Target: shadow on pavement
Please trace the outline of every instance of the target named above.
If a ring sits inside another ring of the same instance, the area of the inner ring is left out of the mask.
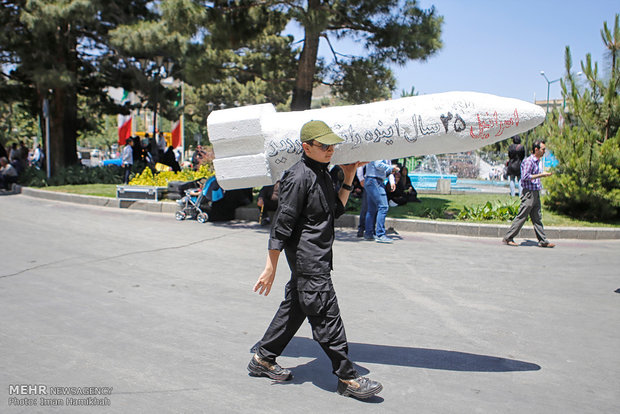
[[[358,364],[362,362],[419,368],[442,370],[470,372],[495,372],[538,371],[542,367],[533,363],[499,357],[445,350],[370,344],[349,342],[349,355],[356,364],[356,368],[361,375],[367,375],[370,371]],[[336,390],[336,379],[331,373],[331,364],[319,345],[313,339],[301,337],[294,337],[284,351],[283,356],[290,357],[316,358],[304,364],[293,367],[289,367],[294,375],[293,381],[287,383],[300,384],[306,382],[311,382],[318,387],[331,392]],[[365,402],[382,402],[382,398],[376,397]],[[255,353],[256,345],[250,350]],[[372,378],[380,381],[380,378]]]
[[[527,362],[499,357],[444,350],[359,343],[349,342],[349,354],[355,363],[364,362],[378,364],[404,366],[420,368],[457,371],[480,372],[536,371],[542,369],[539,365]],[[289,357],[324,357],[322,349],[312,338],[294,337],[285,350],[283,355]]]
[[[528,239],[520,243],[520,247],[521,246],[538,247],[538,241],[530,240]]]

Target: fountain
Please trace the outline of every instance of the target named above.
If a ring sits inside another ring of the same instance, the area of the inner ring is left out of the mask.
[[[414,170],[410,172],[409,176],[415,189],[436,189],[437,187],[438,180],[443,179],[449,180],[451,185],[457,184],[457,175],[445,174],[441,164],[435,154],[426,155]]]

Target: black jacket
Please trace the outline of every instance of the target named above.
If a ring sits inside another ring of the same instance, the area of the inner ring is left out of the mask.
[[[317,276],[322,275],[324,279],[329,279],[329,275],[332,268],[332,247],[334,239],[334,220],[344,213],[344,207],[336,193],[326,164],[320,163],[309,158],[303,154],[301,160],[284,172],[281,180],[278,209],[275,214],[268,247],[271,250],[284,250],[294,278],[298,276]]]
[[[510,144],[508,151],[509,160],[507,164],[507,175],[521,177],[520,167],[522,162],[525,157],[525,149],[523,145],[519,144]]]

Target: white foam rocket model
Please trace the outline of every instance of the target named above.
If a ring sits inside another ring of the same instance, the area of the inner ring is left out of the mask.
[[[299,137],[301,126],[311,120],[321,120],[346,141],[336,146],[331,164],[344,164],[353,162],[470,151],[532,129],[544,121],[545,113],[541,107],[524,101],[475,92],[449,92],[404,98],[359,105],[333,107],[295,112],[277,112],[271,103],[213,111],[207,119],[209,138],[215,153],[214,166],[218,182],[223,189],[258,187],[272,184],[280,178],[282,172],[299,160],[303,151]]]

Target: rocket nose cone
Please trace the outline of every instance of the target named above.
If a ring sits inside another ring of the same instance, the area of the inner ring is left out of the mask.
[[[527,107],[523,109],[524,115],[527,110],[529,118],[533,123],[534,125],[538,125],[544,122],[546,117],[546,113],[544,109],[540,106],[536,104],[532,103],[527,103]]]
[[[538,117],[540,117],[545,118],[546,114],[545,110],[540,106],[536,104],[530,104],[533,108],[532,110],[534,114]]]

